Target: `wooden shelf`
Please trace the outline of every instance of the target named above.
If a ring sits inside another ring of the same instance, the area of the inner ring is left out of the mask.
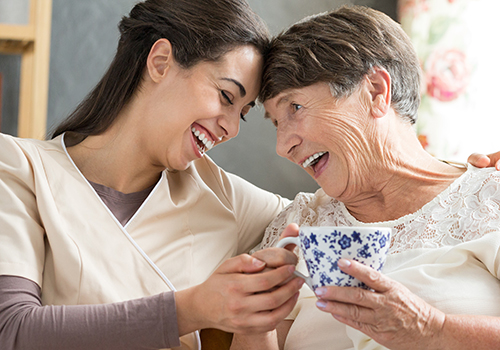
[[[48,99],[49,65],[50,57],[50,39],[52,4],[52,0],[30,0],[29,24],[25,25],[18,25],[0,24],[0,53],[21,55],[21,69],[19,103],[18,137],[44,139],[46,134],[46,126]]]

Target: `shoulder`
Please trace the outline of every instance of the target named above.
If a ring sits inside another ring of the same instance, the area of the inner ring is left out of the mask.
[[[468,164],[468,169],[460,179],[456,185],[456,190],[460,193],[472,195],[482,193],[482,196],[486,195],[489,197],[493,196],[500,198],[500,171],[498,171],[493,168],[477,168]]]
[[[42,154],[52,150],[58,150],[59,148],[60,140],[42,141],[44,140],[26,139],[3,134],[0,133],[0,170],[5,174],[10,174],[19,177],[31,177],[35,169],[43,168]]]
[[[25,157],[29,157],[41,152],[46,151],[55,150],[62,151],[61,141],[61,137],[59,137],[49,141],[16,137],[9,135],[0,133],[0,147],[1,151],[0,156],[4,157],[13,156],[18,156],[22,153]],[[8,154],[12,152],[15,154]]]
[[[19,168],[26,164],[32,155],[36,154],[36,146],[33,145],[34,141],[35,140],[23,139],[4,134],[0,134],[0,149],[2,150],[0,153],[0,166],[3,168]]]

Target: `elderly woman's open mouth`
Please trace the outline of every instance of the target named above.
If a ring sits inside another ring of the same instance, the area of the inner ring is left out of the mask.
[[[308,158],[301,164],[304,169],[308,168],[306,167],[311,167],[311,168],[317,176],[318,175],[327,163],[329,158],[329,153],[324,151],[323,151],[315,153]]]

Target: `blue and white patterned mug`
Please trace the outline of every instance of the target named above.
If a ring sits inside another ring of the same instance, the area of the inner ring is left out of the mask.
[[[296,275],[303,278],[313,291],[320,286],[346,286],[368,288],[365,284],[340,270],[336,263],[341,257],[358,261],[378,271],[382,269],[385,262],[390,243],[391,228],[381,227],[342,227],[314,226],[308,227],[304,226],[300,228],[299,237],[286,237],[278,242],[277,247],[284,247],[289,244],[294,244],[300,247],[307,265],[309,276],[305,276],[296,270]]]

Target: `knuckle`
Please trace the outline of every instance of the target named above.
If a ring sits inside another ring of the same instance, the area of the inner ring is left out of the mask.
[[[242,303],[237,300],[229,300],[227,304],[227,310],[228,310],[230,314],[237,314],[241,313],[244,308],[242,304]]]
[[[360,288],[356,288],[355,291],[352,296],[354,300],[356,303],[360,303],[364,302],[366,298],[365,292],[366,291]]]
[[[248,254],[242,254],[238,256],[242,263],[250,262],[252,259],[252,257]]]
[[[229,283],[227,287],[228,294],[231,295],[240,294],[242,289],[241,284],[236,282],[231,282],[233,283]]]
[[[258,285],[259,289],[265,291],[263,290],[267,290],[273,287],[273,285],[269,279],[270,278],[264,277],[259,280]]]
[[[241,331],[247,329],[247,325],[244,319],[242,318],[234,318],[232,321],[233,326],[237,329]]]
[[[367,278],[369,282],[375,283],[379,281],[381,277],[381,275],[378,271],[374,270],[370,270],[367,275]]]
[[[350,318],[354,320],[358,320],[360,316],[360,311],[359,307],[355,306],[354,306],[349,309],[349,314]]]
[[[281,304],[281,298],[277,295],[273,294],[269,294],[269,297],[264,304],[267,310],[272,310],[280,306]]]

